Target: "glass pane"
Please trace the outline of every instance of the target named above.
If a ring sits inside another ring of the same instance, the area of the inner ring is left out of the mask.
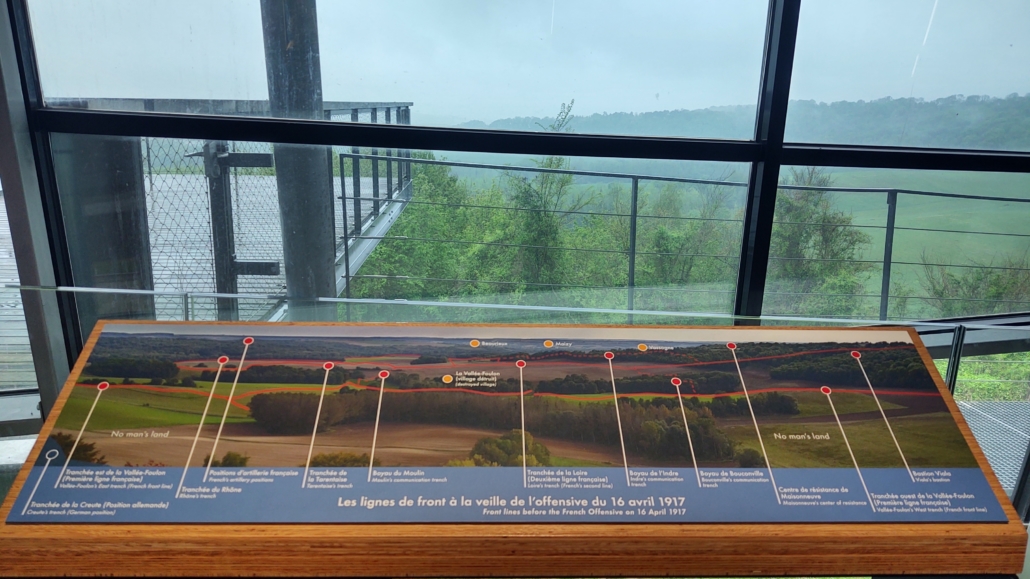
[[[828,143],[1006,150],[1030,150],[1027,121],[1030,108],[1030,44],[1025,30],[1030,29],[1030,3],[1017,0],[982,2],[974,0],[918,0],[907,2],[884,0],[806,0],[802,3],[786,130],[787,141]]]
[[[76,286],[147,291],[151,294],[83,294],[77,298],[84,332],[99,318],[216,319],[281,319],[304,296],[514,305],[532,307],[593,308],[599,321],[626,323],[628,316],[604,311],[629,309],[726,314],[732,310],[748,166],[720,163],[501,155],[55,134],[51,140]],[[497,312],[427,308],[420,319],[451,321],[497,320]],[[368,303],[339,310],[348,320],[379,319],[399,309]],[[521,311],[516,320],[563,321],[561,315]],[[211,296],[212,292],[250,296],[239,301]]]
[[[21,296],[19,290],[4,287],[10,285],[17,286],[19,279],[15,259],[12,238],[2,191],[0,189],[0,392],[14,390],[33,389],[37,387]]]
[[[783,314],[874,319],[929,319],[1030,310],[1030,235],[1025,227],[1030,220],[1030,176],[1011,174],[784,167],[778,193],[763,313],[770,315]],[[892,250],[884,251],[889,238]],[[895,216],[890,221],[891,202]]]
[[[308,50],[318,69],[286,65],[273,74],[274,52],[266,69],[266,38],[274,38],[274,17],[263,18],[258,1],[204,2],[200,0],[140,3],[129,0],[93,0],[71,3],[49,0],[29,0],[43,93],[49,106],[257,115],[269,115],[269,80],[308,99],[309,109],[287,111],[279,116],[537,131],[549,128],[562,105],[570,106],[575,117],[567,127],[579,133],[683,136],[746,139],[753,137],[767,7],[765,0],[699,2],[606,0],[477,2],[465,0],[357,2],[319,1],[313,32],[290,48]]]

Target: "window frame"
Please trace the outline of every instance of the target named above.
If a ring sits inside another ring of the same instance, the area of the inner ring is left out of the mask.
[[[733,311],[735,324],[760,324],[780,169],[783,165],[1030,173],[1030,152],[840,145],[784,142],[784,133],[801,4],[802,0],[769,0],[754,133],[752,140],[728,140],[507,131],[226,116],[46,108],[39,79],[26,0],[6,0],[42,205],[42,223],[49,235],[54,286],[74,286],[49,143],[51,133],[228,140],[329,145],[344,143],[359,147],[617,158],[642,158],[662,160],[750,162],[742,242]],[[73,364],[83,344],[72,294],[58,292],[56,299],[67,364]],[[29,325],[46,323],[42,309],[26,310]]]

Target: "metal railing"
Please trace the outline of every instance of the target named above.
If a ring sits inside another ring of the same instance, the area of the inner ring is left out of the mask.
[[[400,204],[520,212],[540,212],[576,216],[598,216],[629,219],[627,250],[592,247],[540,246],[493,240],[450,239],[443,237],[428,237],[358,234],[354,238],[425,243],[472,245],[528,249],[543,249],[564,252],[626,255],[626,304],[628,309],[634,309],[637,287],[637,257],[646,255],[709,258],[735,263],[739,260],[739,252],[685,254],[673,252],[649,251],[638,247],[637,226],[640,218],[741,224],[741,218],[655,215],[643,215],[638,212],[640,185],[646,182],[665,182],[738,188],[744,190],[746,183],[724,180],[696,179],[612,172],[506,165],[414,158],[408,164],[442,166],[461,169],[481,169],[513,173],[556,174],[593,179],[622,180],[630,185],[630,209],[623,212],[607,212],[578,209],[539,209],[513,205],[455,204],[420,199],[417,194],[407,199],[391,199],[386,201]],[[963,230],[950,228],[912,227],[897,224],[898,195],[968,200],[987,203],[1016,203],[1029,208],[1030,199],[969,195],[891,188],[863,188],[780,185],[782,191],[814,191],[853,195],[885,195],[888,204],[884,225],[869,224],[774,221],[776,225],[828,226],[862,229],[883,229],[883,259],[836,259],[808,256],[794,257],[770,255],[770,262],[802,261],[855,263],[881,266],[879,294],[870,292],[839,294],[823,292],[782,291],[774,287],[767,288],[767,295],[794,297],[815,296],[865,298],[878,298],[878,319],[887,321],[890,300],[921,300],[942,303],[956,302],[1004,307],[1009,310],[1027,309],[1030,305],[1030,295],[1025,299],[990,298],[892,294],[891,283],[893,266],[907,266],[1029,272],[1026,268],[994,265],[895,260],[894,238],[896,232],[905,231],[951,235],[982,235],[1015,239],[1030,238],[1030,233]],[[440,277],[425,277],[358,272],[354,270],[346,274],[347,280],[368,278],[486,284],[501,286],[522,285],[535,288],[585,288],[596,289],[618,287],[609,285],[521,282],[509,280],[475,280]],[[349,156],[355,164],[364,159],[374,163],[390,160],[382,155],[353,153]],[[702,292],[728,294],[733,291],[711,288]],[[819,316],[834,317],[830,312],[819,312]],[[360,201],[359,196],[348,197],[344,200]],[[678,288],[662,287],[671,292]]]

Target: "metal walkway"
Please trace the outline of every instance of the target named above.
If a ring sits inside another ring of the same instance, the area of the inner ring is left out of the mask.
[[[1030,402],[1020,401],[958,401],[958,405],[1004,489],[1011,497],[1030,441]]]
[[[20,293],[16,290],[0,287],[0,390],[35,388],[36,382]],[[19,280],[5,204],[0,191],[0,286],[8,284],[17,284]]]

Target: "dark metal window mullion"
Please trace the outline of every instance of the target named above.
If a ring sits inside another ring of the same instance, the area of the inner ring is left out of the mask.
[[[52,161],[49,134],[35,125],[32,111],[43,106],[43,96],[36,64],[27,7],[23,1],[15,0],[5,5],[6,13],[0,22],[6,28],[2,33],[5,64],[11,67],[6,75],[1,97],[13,102],[17,95],[9,93],[20,90],[25,108],[22,112],[7,111],[12,117],[23,114],[28,130],[33,163],[24,162],[22,155],[14,155],[7,160],[27,170],[5,174],[13,180],[8,184],[8,197],[20,196],[20,211],[10,212],[21,283],[28,285],[73,285],[72,271]],[[66,293],[27,292],[22,291],[23,305],[44,418],[54,403],[70,367],[81,350],[83,343],[74,296]],[[35,186],[25,187],[13,182],[16,174],[22,180],[36,179]],[[11,146],[23,148],[16,143],[18,125],[12,127]],[[45,231],[46,243],[35,243],[42,240]],[[14,83],[14,75],[21,77]],[[6,201],[11,206],[12,198]]]
[[[776,195],[783,147],[784,132],[801,0],[770,0],[757,115],[755,138],[763,147],[760,160],[752,164],[745,213],[741,255],[733,313],[737,316],[761,316],[768,265]]]

